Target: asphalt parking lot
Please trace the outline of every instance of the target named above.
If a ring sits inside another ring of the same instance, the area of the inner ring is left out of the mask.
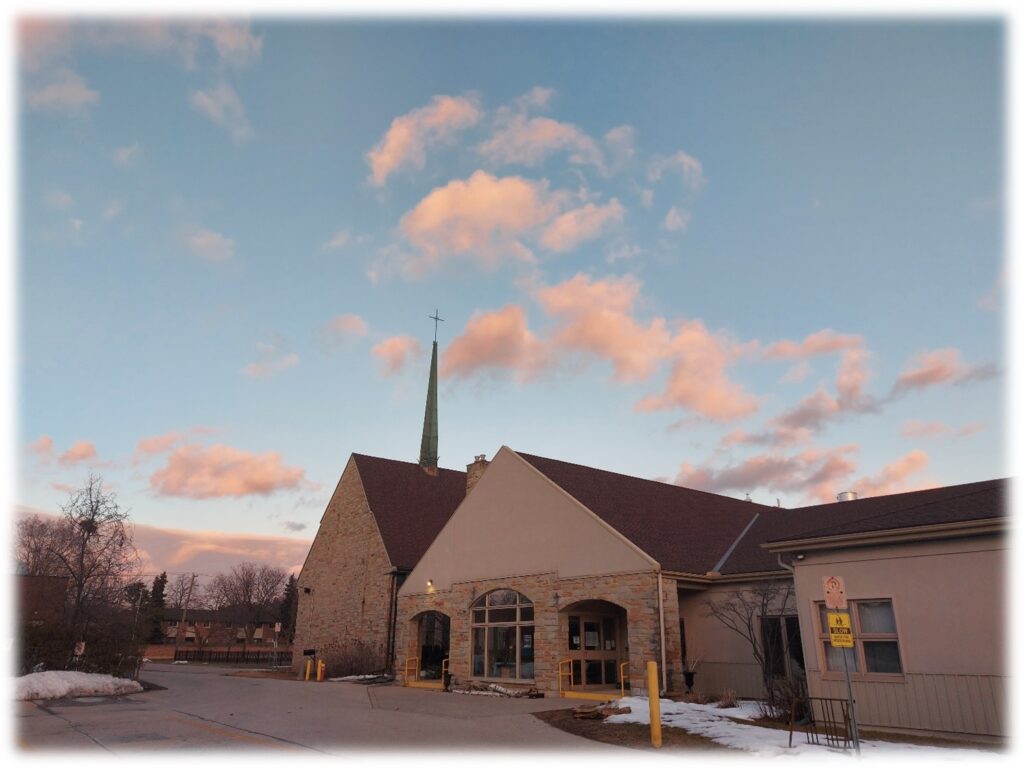
[[[335,754],[353,751],[396,749],[443,749],[606,750],[616,749],[557,730],[532,716],[531,712],[571,707],[572,702],[552,696],[540,699],[513,699],[453,694],[389,685],[368,686],[339,682],[310,683],[287,680],[232,676],[233,669],[209,665],[148,664],[140,677],[164,688],[135,695],[16,703],[16,740],[22,750],[120,753],[172,749],[217,750],[222,749],[307,751]]]

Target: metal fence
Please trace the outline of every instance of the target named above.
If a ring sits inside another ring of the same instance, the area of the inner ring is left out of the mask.
[[[239,650],[215,649],[197,649],[177,648],[174,654],[174,661],[203,662],[233,664],[261,664],[273,666],[290,666],[292,662],[292,650],[261,650],[243,649]]]

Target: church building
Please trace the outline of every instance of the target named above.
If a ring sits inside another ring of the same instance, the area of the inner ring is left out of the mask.
[[[820,583],[827,574],[846,578],[855,640],[853,684],[863,727],[990,738],[1007,735],[1001,594],[1005,577],[1007,481],[998,480],[788,510],[502,448],[489,461],[481,454],[462,472],[438,468],[437,345],[434,341],[419,464],[352,454],[322,519],[299,579],[296,649],[341,650],[365,659],[365,671],[390,670],[401,682],[418,683],[450,673],[455,682],[495,682],[507,687],[533,687],[556,697],[562,691],[613,695],[625,688],[643,690],[646,661],[658,662],[661,691],[764,696],[766,676],[800,677],[812,696],[838,696],[842,668],[827,640]],[[747,633],[729,624],[715,608],[747,600]],[[968,621],[951,620],[947,598],[953,599]]]

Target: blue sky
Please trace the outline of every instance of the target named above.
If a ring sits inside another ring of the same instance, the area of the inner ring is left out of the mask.
[[[52,511],[94,468],[142,523],[184,529],[311,537],[349,452],[417,460],[435,306],[441,312],[440,464],[457,468],[502,446],[793,507],[851,488],[867,495],[1002,476],[1004,467],[1003,28],[996,22],[833,23],[747,22],[230,22],[119,24],[50,23],[23,26],[20,45],[19,504]]]

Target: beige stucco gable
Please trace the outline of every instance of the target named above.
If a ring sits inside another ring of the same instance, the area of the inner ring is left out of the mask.
[[[407,595],[427,592],[427,580],[431,581],[434,589],[443,590],[458,582],[537,573],[557,573],[561,578],[655,570],[658,564],[509,448],[502,447],[472,491],[457,509],[406,580],[399,594]]]

